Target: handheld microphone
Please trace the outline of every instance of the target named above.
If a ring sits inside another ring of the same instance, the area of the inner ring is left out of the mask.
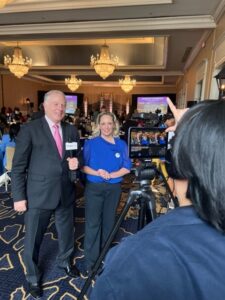
[[[77,175],[77,170],[70,170],[70,181],[76,183],[77,183],[79,179]],[[70,158],[73,158],[73,150],[70,148],[69,152],[70,156]],[[68,142],[70,143],[72,142],[70,138]]]

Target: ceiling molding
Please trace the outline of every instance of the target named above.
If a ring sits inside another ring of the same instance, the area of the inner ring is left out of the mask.
[[[185,71],[189,68],[196,57],[201,50],[203,46],[208,38],[211,32],[208,30],[206,30],[203,34],[199,41],[198,42],[195,47],[192,51],[189,57],[186,62],[185,66],[184,67],[184,71]]]
[[[58,82],[50,78],[44,76],[32,74],[30,72],[29,75],[28,73],[29,77],[33,78],[47,82],[51,83],[55,83]]]
[[[129,31],[152,30],[150,31],[159,30],[168,30],[175,29],[179,30],[184,29],[193,29],[216,28],[216,24],[212,16],[208,15],[203,16],[186,16],[178,17],[156,18],[131,19],[123,20],[92,21],[84,22],[55,23],[35,24],[31,24],[30,23],[28,27],[27,24],[21,25],[6,25],[0,26],[0,35],[5,36],[23,34],[39,34],[62,33],[70,33],[111,32],[115,31],[119,32],[124,31]]]
[[[40,40],[42,39],[34,40],[25,40],[19,41],[19,45],[20,47],[25,46],[65,46],[72,45],[70,46],[79,45],[103,45],[107,40],[107,45],[120,44],[154,44],[156,35],[154,35],[154,37],[147,36],[141,37],[136,37],[116,38],[104,39],[100,38],[92,39],[62,39]],[[13,47],[17,46],[17,41],[0,41],[0,46],[9,47]],[[169,36],[165,35],[165,39]]]
[[[9,13],[26,12],[37,11],[58,10],[79,9],[102,8],[113,7],[130,6],[151,5],[168,4],[172,4],[174,0],[115,0],[94,0],[96,1],[90,0],[63,0],[65,1],[59,0],[38,0],[40,1],[32,0],[16,0],[9,4],[3,9],[2,8],[1,13]]]
[[[64,81],[62,80],[54,80],[44,76],[38,75],[29,74],[23,78],[26,80],[33,79],[33,81],[40,82],[44,82],[47,84],[51,84],[64,85],[66,86]],[[119,85],[118,81],[98,81],[92,80],[94,81],[82,81],[82,86],[90,86],[109,87],[119,87]],[[136,82],[136,86],[140,87],[159,86],[168,86],[166,87],[176,86],[172,83],[170,84],[164,84],[164,80],[163,77],[161,81],[148,81]]]
[[[40,70],[36,71],[31,68],[28,74],[28,75],[33,76],[39,78],[46,78],[46,76],[58,75],[63,76],[67,76],[71,74],[70,66],[67,71],[65,68],[63,71],[57,70],[50,70],[46,69],[41,71]],[[135,74],[129,74],[132,76],[150,76],[148,77],[157,76],[164,76],[162,77],[169,76],[173,76],[177,77],[185,75],[184,74],[184,73],[180,71],[159,71],[155,70],[157,71],[135,71]],[[84,72],[79,72],[76,70],[77,71],[73,73],[79,74],[79,76],[86,75],[96,76],[96,72],[91,70],[89,73],[88,71]],[[116,70],[114,73],[115,76],[124,76],[124,72],[120,71],[121,70]],[[4,69],[6,75],[6,73],[10,74],[9,70],[6,67],[2,66]],[[54,80],[49,78],[48,79],[49,81],[54,82]]]
[[[95,73],[94,69],[91,66],[87,65],[61,65],[38,66],[33,65],[31,69],[32,71],[43,72],[55,72],[55,70],[57,70],[61,73],[64,71],[74,70],[72,71],[77,72],[81,73],[82,71],[86,71]],[[157,72],[156,70],[160,70],[158,73],[162,74],[165,71],[161,70],[165,67],[161,66],[149,65],[131,65],[121,66],[119,65],[116,69],[116,73],[119,69],[120,71],[127,70],[135,70],[135,73],[138,73],[139,70],[142,74],[145,71],[149,73],[153,70],[155,70],[155,71],[152,72]],[[180,72],[175,71],[176,74]]]
[[[218,22],[224,13],[225,9],[225,0],[222,0],[219,4],[217,8],[216,9],[215,13],[214,14],[214,19],[216,23]]]

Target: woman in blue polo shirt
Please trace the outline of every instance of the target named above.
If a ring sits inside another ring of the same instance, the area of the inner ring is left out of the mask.
[[[115,220],[116,211],[121,194],[121,182],[124,175],[130,173],[131,163],[128,154],[127,144],[118,137],[119,126],[114,114],[109,112],[104,112],[99,114],[96,120],[96,129],[94,132],[94,138],[86,141],[84,147],[84,165],[83,170],[86,174],[85,201],[86,204],[85,209],[85,239],[84,243],[86,267],[88,271],[92,268],[113,227]]]

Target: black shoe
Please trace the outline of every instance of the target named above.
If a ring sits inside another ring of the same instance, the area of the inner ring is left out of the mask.
[[[76,266],[69,265],[65,268],[64,269],[67,275],[71,277],[76,278],[80,276],[80,272]]]
[[[42,297],[42,293],[41,286],[40,287],[39,283],[32,283],[28,282],[28,291],[31,295],[32,297],[36,299],[40,299]]]

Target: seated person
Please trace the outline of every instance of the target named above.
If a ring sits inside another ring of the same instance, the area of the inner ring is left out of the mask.
[[[180,118],[184,111],[177,110],[169,99],[169,105],[175,117],[177,126],[172,158],[177,175],[181,180],[175,180],[175,187],[180,206],[153,221],[136,234],[127,238],[109,252],[106,258],[103,272],[97,280],[90,297],[91,300],[138,300],[188,300],[221,300],[225,298],[225,286],[224,282],[225,274],[225,203],[224,199],[225,181],[225,168],[223,164],[225,149],[224,137],[225,125],[224,119],[225,101],[204,101],[193,107]]]
[[[7,161],[6,150],[7,147],[11,147],[15,148],[15,139],[20,129],[20,124],[18,123],[14,124],[11,124],[9,128],[9,131],[8,136],[4,137],[6,138],[2,140],[1,149],[1,150],[3,154],[3,163],[4,169]]]

